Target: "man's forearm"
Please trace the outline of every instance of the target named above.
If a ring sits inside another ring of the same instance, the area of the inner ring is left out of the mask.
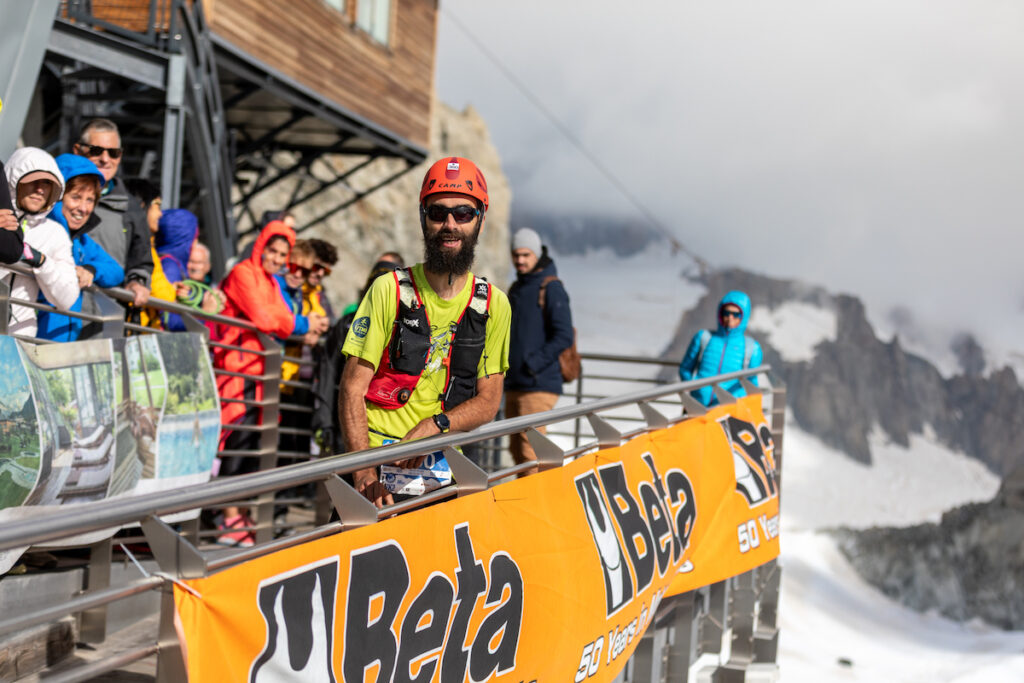
[[[459,431],[468,432],[492,420],[497,413],[499,404],[492,404],[486,397],[476,396],[445,413],[449,418],[452,431]]]
[[[364,401],[362,395],[354,396],[345,391],[345,387],[342,387],[341,402],[339,409],[341,423],[347,452],[355,452],[369,448],[367,415]]]
[[[451,423],[451,431],[469,431],[489,422],[495,417],[500,406],[503,387],[503,375],[493,375],[479,385],[477,395],[452,409],[445,412]]]

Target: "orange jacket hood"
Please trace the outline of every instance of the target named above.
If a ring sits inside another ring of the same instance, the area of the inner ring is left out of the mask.
[[[288,242],[290,251],[295,242],[295,231],[282,221],[270,221],[263,229],[255,241],[249,259],[253,264],[262,269],[262,254],[268,242],[275,236],[283,236]]]

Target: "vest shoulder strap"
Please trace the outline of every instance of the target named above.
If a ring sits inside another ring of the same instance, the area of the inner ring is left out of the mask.
[[[542,309],[545,307],[546,299],[546,287],[552,282],[558,281],[559,277],[551,275],[544,278],[541,282],[538,293],[538,304]]]
[[[754,350],[754,340],[747,336],[744,336],[744,353],[743,368],[746,369],[750,367],[750,364]]]
[[[398,301],[403,304],[408,308],[413,309],[418,308],[422,303],[413,281],[410,269],[406,268],[399,268],[394,271],[398,287]]]
[[[491,285],[484,277],[474,276],[473,292],[470,299],[469,308],[482,315],[487,314],[491,297]]]
[[[696,359],[694,369],[695,373],[700,368],[701,362],[712,335],[710,331],[706,329],[703,329],[699,331],[700,339],[699,350]]]

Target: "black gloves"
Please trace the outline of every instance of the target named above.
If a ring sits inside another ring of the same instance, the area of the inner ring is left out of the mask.
[[[26,242],[24,248],[21,260],[23,262],[34,268],[40,268],[44,263],[47,257],[43,253],[38,251]]]

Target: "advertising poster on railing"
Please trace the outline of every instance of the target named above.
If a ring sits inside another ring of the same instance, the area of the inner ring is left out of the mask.
[[[136,495],[208,481],[216,449],[220,418],[208,352],[201,335],[183,333],[41,345],[35,345],[0,336],[0,522],[28,517],[47,507],[72,505],[125,495]],[[116,528],[60,541],[60,545],[71,546],[94,542],[116,532]],[[0,552],[0,572],[7,572],[25,549]]]
[[[778,505],[771,438],[760,409],[758,396],[634,439],[624,445],[580,457],[570,464],[373,524],[283,550],[186,583],[191,591],[175,586],[175,599],[187,643],[189,681],[246,681],[257,683],[309,680],[357,683],[395,681],[612,681],[629,658],[665,596],[720,581],[778,557]]]

